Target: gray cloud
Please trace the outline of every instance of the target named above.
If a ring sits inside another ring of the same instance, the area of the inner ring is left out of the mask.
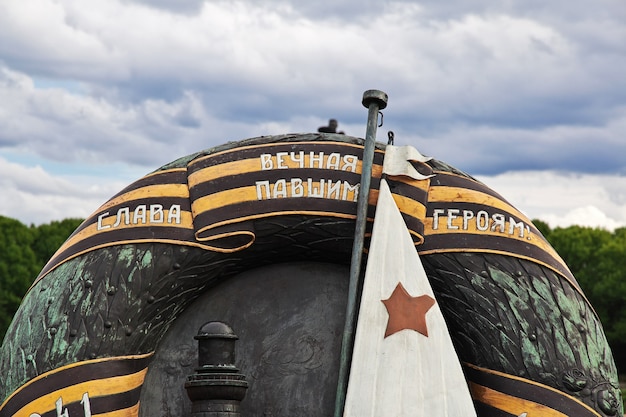
[[[626,65],[626,11],[619,0],[601,0],[593,4],[578,0],[564,4],[534,1],[523,2],[357,1],[336,2],[254,1],[147,1],[113,0],[92,2],[88,8],[74,1],[29,0],[0,3],[0,152],[30,153],[40,160],[105,166],[113,161],[150,170],[181,156],[231,140],[269,134],[313,131],[330,117],[339,119],[341,129],[354,136],[364,136],[366,112],[360,104],[363,91],[374,87],[388,92],[390,99],[379,138],[386,141],[385,130],[394,130],[398,143],[414,145],[423,152],[477,175],[493,175],[520,170],[555,170],[570,172],[626,174],[626,79],[620,74]]]

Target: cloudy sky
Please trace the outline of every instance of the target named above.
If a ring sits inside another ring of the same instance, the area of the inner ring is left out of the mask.
[[[348,135],[364,137],[367,112],[360,104],[364,90],[379,89],[389,93],[389,102],[378,139],[385,142],[388,129],[394,131],[397,144],[409,144],[482,180],[532,218],[541,218],[553,227],[577,224],[612,228],[626,226],[626,4],[623,0],[394,1],[348,0],[223,0],[1,0],[0,5],[0,214],[35,224],[88,215],[119,190],[145,174],[181,156],[230,141],[263,135],[314,131],[333,116]]]

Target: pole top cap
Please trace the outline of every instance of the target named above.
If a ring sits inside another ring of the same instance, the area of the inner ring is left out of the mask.
[[[385,92],[378,90],[368,90],[363,93],[362,103],[364,107],[369,108],[370,104],[374,103],[378,104],[380,110],[386,108],[388,100],[388,96]]]
[[[194,339],[198,340],[213,339],[238,339],[237,334],[236,336],[231,327],[224,323],[217,321],[211,321],[213,322],[208,322],[202,325]]]

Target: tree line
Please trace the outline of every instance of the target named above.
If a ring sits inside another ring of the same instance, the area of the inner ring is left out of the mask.
[[[570,268],[601,320],[608,340],[620,370],[626,373],[626,228],[619,228],[612,232],[603,229],[575,226],[551,229],[546,223],[540,220],[532,221],[564,260]],[[16,220],[0,215],[0,341],[3,337],[23,297],[39,272],[60,246],[81,223],[83,219],[67,219],[37,226],[33,225],[27,226]]]

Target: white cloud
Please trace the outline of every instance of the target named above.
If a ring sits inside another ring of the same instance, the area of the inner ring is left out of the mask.
[[[54,175],[39,166],[27,166],[10,162],[0,156],[0,192],[3,197],[0,201],[0,215],[17,219],[26,224],[39,224],[67,218],[85,218],[116,193],[127,185],[116,178],[90,177],[85,175],[65,176]]]
[[[592,227],[599,227],[612,230],[618,227],[626,227],[626,176],[584,174],[543,171],[520,171],[504,173],[494,176],[477,176],[477,178],[502,196],[530,218],[543,220],[552,227],[565,227],[573,224]]]
[[[541,218],[553,228],[558,227],[567,227],[573,225],[596,228],[602,228],[611,231],[620,227],[626,227],[626,223],[622,221],[618,221],[609,217],[596,206],[586,206],[582,207],[579,207],[567,212],[562,216],[546,213]]]
[[[148,171],[176,158],[229,141],[261,135],[313,131],[331,117],[339,119],[341,129],[354,136],[364,136],[366,112],[360,104],[363,91],[379,87],[391,97],[379,136],[384,142],[386,129],[395,131],[397,144],[408,144],[472,174],[493,175],[510,171],[562,170],[567,172],[626,174],[626,79],[620,74],[626,65],[626,16],[620,1],[600,0],[598,5],[576,0],[568,3],[470,1],[466,2],[394,1],[299,2],[282,0],[246,1],[171,1],[93,0],[88,7],[79,0],[8,0],[0,3],[0,146],[4,155],[15,153],[35,155],[47,170],[49,161],[96,166],[101,171],[115,163]],[[611,206],[597,208],[618,223],[622,216]],[[573,210],[587,205],[577,202]]]
[[[360,91],[365,83],[383,82],[385,88],[414,91],[410,103],[425,110],[443,102],[448,104],[436,107],[470,114],[520,102],[520,98],[544,98],[553,94],[572,96],[588,92],[590,88],[609,84],[595,76],[585,58],[577,54],[579,46],[563,35],[559,29],[530,18],[497,13],[464,15],[449,19],[432,19],[416,4],[391,2],[366,20],[338,18],[316,20],[305,16],[289,3],[271,6],[254,2],[205,2],[197,14],[177,14],[132,3],[104,0],[91,2],[89,9],[76,0],[51,3],[45,0],[9,2],[4,20],[0,16],[0,34],[17,43],[3,42],[2,54],[19,68],[37,66],[37,70],[95,82],[123,83],[123,88],[132,89],[165,81],[184,88],[207,88],[208,93],[225,85],[245,98],[262,90],[263,96],[301,98],[306,90],[327,93],[355,85]],[[45,12],[28,16],[32,1]],[[46,27],[46,35],[42,46],[40,32]]]

